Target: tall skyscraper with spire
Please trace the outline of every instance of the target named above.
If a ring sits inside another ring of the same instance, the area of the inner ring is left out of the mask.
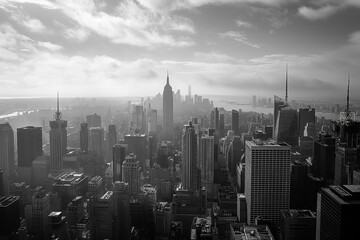
[[[169,83],[169,75],[167,72],[167,82],[164,88],[163,95],[163,138],[166,140],[172,140],[173,134],[173,93],[172,88]]]
[[[54,116],[54,120],[49,122],[51,130],[50,131],[50,170],[61,170],[63,166],[62,161],[63,161],[63,157],[66,153],[67,145],[67,131],[66,129],[67,125],[67,121],[63,120],[61,112],[59,110],[59,95],[57,92],[57,110]]]

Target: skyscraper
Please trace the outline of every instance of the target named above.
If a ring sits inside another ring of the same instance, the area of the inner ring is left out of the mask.
[[[81,151],[86,152],[88,152],[89,146],[89,132],[88,123],[84,122],[80,124],[80,147]]]
[[[140,189],[140,183],[139,185],[140,175],[140,168],[139,161],[137,161],[136,156],[133,154],[129,154],[131,155],[126,156],[125,160],[122,164],[122,181],[126,183],[128,183],[130,195],[137,195]]]
[[[297,111],[288,107],[285,107],[280,110],[277,117],[276,128],[275,134],[274,137],[276,141],[281,142],[285,142],[292,146],[297,146],[298,144],[298,124]]]
[[[57,93],[57,110],[54,116],[54,120],[50,122],[50,129],[51,127],[50,134],[50,170],[61,170],[63,166],[63,157],[66,153],[67,145],[67,132],[66,128],[67,126],[67,122],[68,121],[62,120],[62,115],[60,111],[59,110],[59,96]]]
[[[315,110],[316,109],[308,107],[310,108],[300,108],[296,111],[298,111],[298,132],[300,137],[304,136],[304,132],[306,124],[309,123],[315,123]]]
[[[125,160],[126,155],[127,145],[125,144],[115,144],[112,151],[113,153],[113,180],[114,182],[118,181],[122,181],[122,165]]]
[[[233,130],[235,135],[239,135],[239,112],[236,110],[232,110],[232,113],[231,130]]]
[[[186,189],[197,190],[199,186],[198,185],[198,177],[197,158],[197,138],[193,124],[190,121],[189,124],[184,126],[182,138],[182,180],[183,188]]]
[[[14,135],[13,130],[9,123],[3,123],[5,124],[0,124],[0,169],[2,169],[3,175],[4,193],[5,195],[9,194],[9,188],[10,180],[14,172],[15,168],[14,145]]]
[[[206,190],[208,194],[208,196],[212,196],[214,189],[213,191],[214,177],[214,136],[204,136],[199,139],[199,167],[201,170],[201,185],[206,187]]]
[[[17,131],[17,140],[18,162],[18,167],[32,167],[32,163],[35,158],[42,155],[42,131],[41,127],[26,126],[28,127],[18,128]]]
[[[96,114],[90,115],[89,115],[86,117],[88,126],[89,128],[96,127],[101,127],[101,116],[100,116],[95,113]]]
[[[91,128],[90,129],[90,149],[91,149],[97,154],[99,162],[104,160],[104,129],[100,127],[93,127]]]
[[[169,76],[167,73],[167,82],[164,88],[163,95],[163,127],[164,135],[163,135],[165,140],[172,140],[173,134],[173,95],[172,88],[169,83]]]
[[[110,124],[108,128],[107,137],[107,162],[112,162],[113,160],[113,147],[117,142],[117,135],[116,128],[114,124]]]
[[[316,239],[325,240],[352,239],[356,234],[360,225],[360,185],[350,185],[338,186],[332,185],[328,188],[322,188],[318,197],[317,218],[317,234]]]
[[[245,162],[245,193],[247,205],[247,220],[248,224],[254,224],[255,217],[260,216],[269,219],[275,224],[279,225],[280,209],[289,209],[290,199],[290,153],[291,147],[286,144],[276,144],[272,142],[254,141],[246,141]]]
[[[112,233],[113,221],[113,192],[108,190],[105,194],[95,201],[94,206],[94,211],[95,231],[94,235],[95,239],[113,239]]]

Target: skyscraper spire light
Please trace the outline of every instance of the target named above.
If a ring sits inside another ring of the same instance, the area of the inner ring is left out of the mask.
[[[61,118],[61,113],[59,109],[59,93],[57,90],[57,109],[55,115],[55,120],[60,120]]]
[[[169,84],[169,73],[167,69],[167,84]]]

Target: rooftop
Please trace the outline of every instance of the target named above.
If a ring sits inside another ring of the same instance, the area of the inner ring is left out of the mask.
[[[291,209],[287,210],[281,210],[281,214],[286,218],[314,218],[316,217],[313,212],[312,212],[309,210],[302,210]]]

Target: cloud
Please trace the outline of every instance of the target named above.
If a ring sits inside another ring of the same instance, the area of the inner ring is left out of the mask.
[[[252,24],[248,22],[244,21],[243,21],[239,19],[240,20],[236,20],[236,25],[239,27],[243,27],[248,28],[252,27]]]
[[[356,7],[360,8],[360,1],[356,0],[345,0],[341,1],[327,0],[313,0],[315,1],[311,1],[311,2],[313,6],[309,7],[310,6],[302,6],[298,8],[298,15],[306,19],[311,20],[320,20],[325,19],[332,16],[338,12],[344,9],[352,7]]]
[[[309,20],[316,20],[328,18],[330,16],[334,14],[338,11],[340,10],[339,6],[334,6],[328,5],[318,9],[314,9],[309,7],[303,6],[298,9],[298,14],[303,17]]]
[[[52,51],[58,51],[62,49],[63,49],[63,47],[59,45],[54,44],[49,42],[38,42],[38,46],[48,49]]]
[[[252,42],[248,40],[246,34],[234,31],[230,31],[223,33],[219,33],[219,36],[222,38],[230,38],[234,40],[242,43],[251,47],[256,48],[260,48],[260,45]]]
[[[64,25],[63,34],[65,38],[81,42],[86,40],[90,33],[94,33],[109,40],[114,43],[131,45],[150,48],[162,46],[179,47],[187,47],[195,44],[190,36],[196,32],[193,22],[189,19],[178,15],[165,12],[160,13],[152,10],[142,5],[137,0],[125,0],[117,2],[108,2],[105,4],[101,1],[86,0],[70,1],[48,1],[44,0],[36,1],[26,1],[14,0],[5,2],[10,2],[17,6],[17,10],[21,13],[17,15],[22,25],[35,32],[45,32],[44,25],[37,19],[26,19],[22,4],[26,2],[40,7],[53,9],[62,13],[68,18],[66,22],[70,22],[72,26]]]
[[[211,52],[207,53],[201,52],[198,52],[194,53],[194,56],[197,61],[208,62],[228,63],[237,63],[238,61],[237,59],[228,55],[216,52]]]
[[[32,18],[28,15],[23,13],[17,12],[13,12],[11,15],[11,19],[15,21],[16,23],[21,25],[25,27],[28,31],[38,33],[43,33],[47,31],[47,29],[43,23],[38,19],[34,18]]]

